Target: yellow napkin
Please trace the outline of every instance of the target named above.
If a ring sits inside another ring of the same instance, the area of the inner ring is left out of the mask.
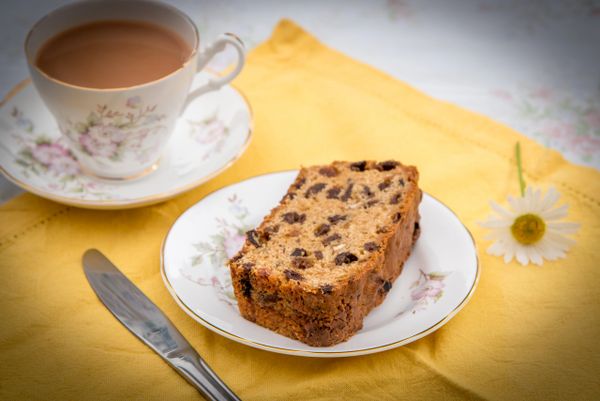
[[[129,332],[100,304],[84,277],[80,262],[83,251],[92,246],[101,249],[167,314],[213,368],[245,400],[371,399],[376,400],[415,399],[600,399],[600,271],[597,242],[600,237],[600,174],[592,169],[572,165],[557,154],[488,119],[433,99],[386,75],[325,47],[290,21],[279,23],[271,39],[250,53],[247,65],[235,83],[248,97],[254,110],[255,136],[246,154],[227,172],[198,189],[161,205],[126,211],[92,211],[64,206],[26,194],[0,207],[0,399],[172,400],[199,399],[197,392]],[[392,158],[419,166],[422,187],[454,209],[476,237],[482,266],[480,285],[469,305],[443,328],[415,343],[379,354],[343,359],[314,359],[280,355],[248,348],[206,330],[181,311],[164,286],[159,273],[159,248],[167,230],[181,212],[215,189],[258,174],[339,159],[387,159]],[[536,266],[504,265],[501,259],[486,255],[482,229],[475,223],[489,214],[488,199],[503,202],[507,194],[518,194],[513,148],[516,140],[523,144],[525,178],[531,185],[556,187],[571,206],[570,218],[583,224],[567,260]]]

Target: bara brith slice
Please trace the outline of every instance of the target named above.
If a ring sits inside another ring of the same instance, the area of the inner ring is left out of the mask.
[[[382,302],[400,273],[420,233],[418,208],[422,195],[418,185],[418,170],[412,166],[405,166],[395,161],[361,161],[357,162],[334,162],[329,165],[302,168],[283,198],[257,228],[248,232],[242,250],[229,261],[234,291],[242,317],[281,334],[313,346],[328,346],[347,340],[361,328],[364,317],[376,306]]]

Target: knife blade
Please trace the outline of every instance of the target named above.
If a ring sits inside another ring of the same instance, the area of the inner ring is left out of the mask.
[[[148,298],[113,264],[99,251],[95,249],[89,249],[84,254],[82,260],[84,271],[88,281],[96,294],[101,301],[108,309],[126,328],[160,356],[203,395],[210,400],[240,400],[233,391],[226,386],[194,349],[158,307]]]

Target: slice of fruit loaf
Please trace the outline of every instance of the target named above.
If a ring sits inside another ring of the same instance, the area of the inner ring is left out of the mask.
[[[363,319],[373,308],[381,303],[392,286],[419,235],[419,220],[418,207],[422,194],[417,184],[418,172],[414,166],[405,166],[395,161],[363,161],[359,162],[335,162],[329,165],[303,168],[281,201],[255,230],[249,231],[243,248],[229,263],[235,294],[241,314],[247,319],[279,333],[313,346],[328,346],[347,340],[362,327]]]

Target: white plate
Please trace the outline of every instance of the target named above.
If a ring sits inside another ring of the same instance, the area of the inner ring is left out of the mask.
[[[280,335],[244,319],[239,313],[232,290],[229,270],[225,263],[243,244],[244,232],[258,225],[262,219],[279,201],[296,175],[296,170],[258,176],[221,189],[204,198],[181,215],[172,226],[163,244],[161,270],[166,286],[183,310],[206,327],[228,338],[250,346],[279,353],[317,357],[340,357],[373,353],[397,347],[416,340],[436,330],[453,317],[469,300],[476,286],[479,275],[478,261],[474,242],[470,233],[451,210],[433,197],[424,194],[419,210],[421,215],[421,235],[401,274],[383,303],[365,318],[363,328],[346,342],[329,347],[313,347]]]
[[[210,92],[193,101],[179,120],[156,171],[138,179],[125,181],[103,180],[85,174],[79,169],[75,158],[67,149],[55,121],[43,103],[33,85],[27,82],[13,91],[0,110],[0,170],[9,180],[26,190],[55,201],[81,207],[100,209],[115,209],[135,207],[162,201],[198,186],[229,167],[244,152],[250,140],[252,119],[250,107],[241,93],[231,86],[225,86],[218,91]],[[194,86],[200,85],[206,78],[207,74],[200,74],[194,82]],[[61,157],[61,163],[47,163],[50,158]]]

